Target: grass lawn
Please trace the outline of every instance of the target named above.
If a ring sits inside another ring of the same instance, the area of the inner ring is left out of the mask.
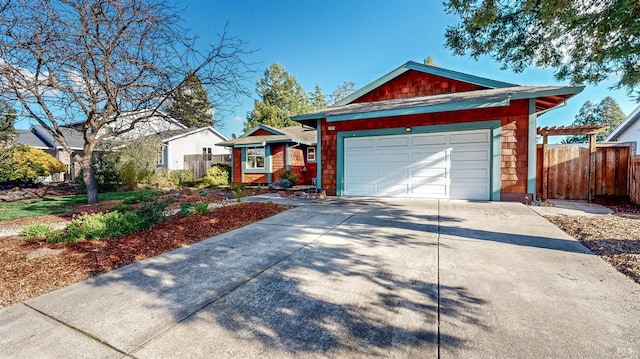
[[[29,217],[47,215],[55,215],[69,210],[67,206],[87,203],[87,195],[75,195],[68,196],[11,202],[0,204],[0,221]],[[99,201],[118,200],[123,200],[133,196],[140,191],[131,191],[129,192],[119,192],[99,193]]]

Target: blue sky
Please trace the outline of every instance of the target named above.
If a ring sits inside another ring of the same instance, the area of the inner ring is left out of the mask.
[[[426,56],[432,56],[441,67],[498,80],[526,85],[549,85],[566,84],[553,79],[553,70],[532,68],[520,73],[500,69],[500,65],[487,56],[476,61],[467,57],[455,56],[445,46],[444,34],[447,26],[456,24],[457,17],[445,13],[442,1],[408,0],[399,1],[375,0],[308,1],[302,0],[261,1],[255,0],[194,0],[180,3],[186,9],[182,14],[186,27],[200,36],[202,41],[213,42],[227,21],[229,34],[248,42],[248,48],[257,50],[248,60],[257,63],[253,83],[257,81],[267,67],[274,62],[280,63],[308,91],[313,91],[316,82],[327,95],[345,81],[355,82],[356,90],[410,60],[421,62]],[[607,96],[614,97],[627,116],[637,105],[625,92],[607,89],[616,81],[612,79],[597,86],[589,85],[582,93],[569,100],[567,106],[548,112],[539,118],[539,126],[569,125],[585,101],[598,102]],[[241,134],[246,114],[253,108],[253,99],[247,98],[234,114],[223,117],[221,131],[229,137],[232,133]]]

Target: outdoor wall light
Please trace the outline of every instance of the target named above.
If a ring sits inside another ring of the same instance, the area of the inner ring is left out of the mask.
[[[410,127],[406,127],[405,130],[407,132],[411,132],[412,130],[412,128]]]

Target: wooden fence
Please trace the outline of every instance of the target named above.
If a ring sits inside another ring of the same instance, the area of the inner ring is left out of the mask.
[[[538,145],[537,154],[537,195],[543,198],[556,199],[575,199],[586,200],[589,196],[590,148],[573,145],[556,147],[549,146],[545,154],[542,145]],[[622,196],[630,196],[631,183],[631,168],[632,146],[627,143],[598,143],[595,155],[595,167],[592,173],[592,185],[595,196],[605,195]]]
[[[630,170],[630,187],[629,196],[632,202],[636,204],[640,204],[640,155],[635,155],[637,156],[632,156]]]
[[[193,179],[199,179],[203,177],[207,174],[207,170],[213,165],[219,163],[230,164],[231,160],[230,155],[223,155],[201,154],[194,155],[184,155],[184,168],[190,171],[193,175]]]

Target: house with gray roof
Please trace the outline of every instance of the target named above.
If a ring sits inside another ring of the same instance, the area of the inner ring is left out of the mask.
[[[640,156],[640,106],[639,106],[613,130],[605,140],[606,141],[627,142],[631,142],[635,144],[635,154]]]
[[[297,184],[310,184],[315,183],[317,168],[317,133],[315,129],[303,126],[297,126],[281,128],[274,128],[263,124],[259,125],[238,138],[218,143],[216,145],[231,148],[232,152],[232,178],[234,183],[242,183],[255,185],[260,184],[271,184],[279,180],[280,175],[285,171],[289,171],[298,176]]]

